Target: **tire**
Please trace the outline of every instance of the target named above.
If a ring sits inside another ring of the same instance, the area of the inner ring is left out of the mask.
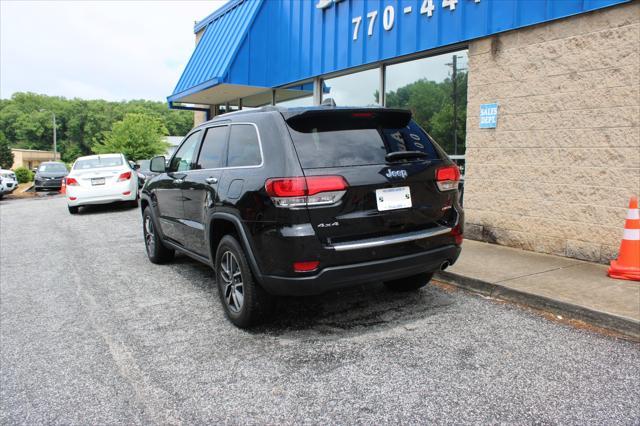
[[[434,275],[433,271],[429,273],[423,273],[410,276],[405,278],[394,280],[384,282],[384,285],[389,289],[393,291],[404,292],[417,290],[427,285]]]
[[[173,259],[175,252],[174,250],[166,247],[159,236],[157,231],[157,227],[155,221],[152,216],[149,207],[146,207],[143,213],[143,232],[145,243],[146,252],[150,261],[155,264],[163,264]]]
[[[70,214],[75,215],[73,214],[78,214],[79,210],[79,207],[77,206],[68,206],[68,210]]]
[[[243,249],[239,242],[232,235],[226,235],[221,240],[216,251],[215,270],[219,296],[227,317],[233,324],[240,328],[247,328],[262,322],[271,314],[274,304],[274,300],[255,280],[248,263]]]

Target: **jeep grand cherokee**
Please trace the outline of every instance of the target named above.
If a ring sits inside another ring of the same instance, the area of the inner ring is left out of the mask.
[[[185,138],[166,166],[164,157],[152,158],[151,171],[159,173],[144,185],[141,196],[144,238],[148,257],[154,264],[169,261],[177,250],[213,267],[222,304],[229,319],[239,327],[247,327],[260,321],[273,305],[275,295],[311,295],[351,285],[382,281],[391,289],[408,290],[424,287],[435,271],[455,262],[461,251],[463,215],[458,199],[459,170],[438,145],[412,120],[410,111],[380,108],[350,108],[318,107],[289,109],[267,107],[262,109],[225,114],[194,128]]]

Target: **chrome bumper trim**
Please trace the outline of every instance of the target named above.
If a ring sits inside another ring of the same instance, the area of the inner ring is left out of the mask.
[[[441,226],[427,230],[411,232],[397,235],[366,239],[349,242],[337,243],[326,247],[336,251],[345,251],[369,248],[402,243],[428,238],[446,234],[451,232],[453,228],[443,227]]]

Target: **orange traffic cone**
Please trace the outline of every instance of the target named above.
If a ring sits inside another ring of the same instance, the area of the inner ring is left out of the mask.
[[[63,177],[62,180],[61,188],[60,190],[60,194],[66,194],[66,177]]]
[[[638,198],[632,197],[630,201],[628,214],[626,219],[624,233],[619,252],[618,260],[612,260],[608,271],[608,275],[613,278],[620,279],[640,281],[640,211],[638,208]]]

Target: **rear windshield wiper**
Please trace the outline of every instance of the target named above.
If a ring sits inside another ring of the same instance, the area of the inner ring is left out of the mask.
[[[415,159],[428,157],[427,153],[420,151],[399,151],[395,152],[388,153],[385,157],[386,162],[392,162],[402,160]]]

